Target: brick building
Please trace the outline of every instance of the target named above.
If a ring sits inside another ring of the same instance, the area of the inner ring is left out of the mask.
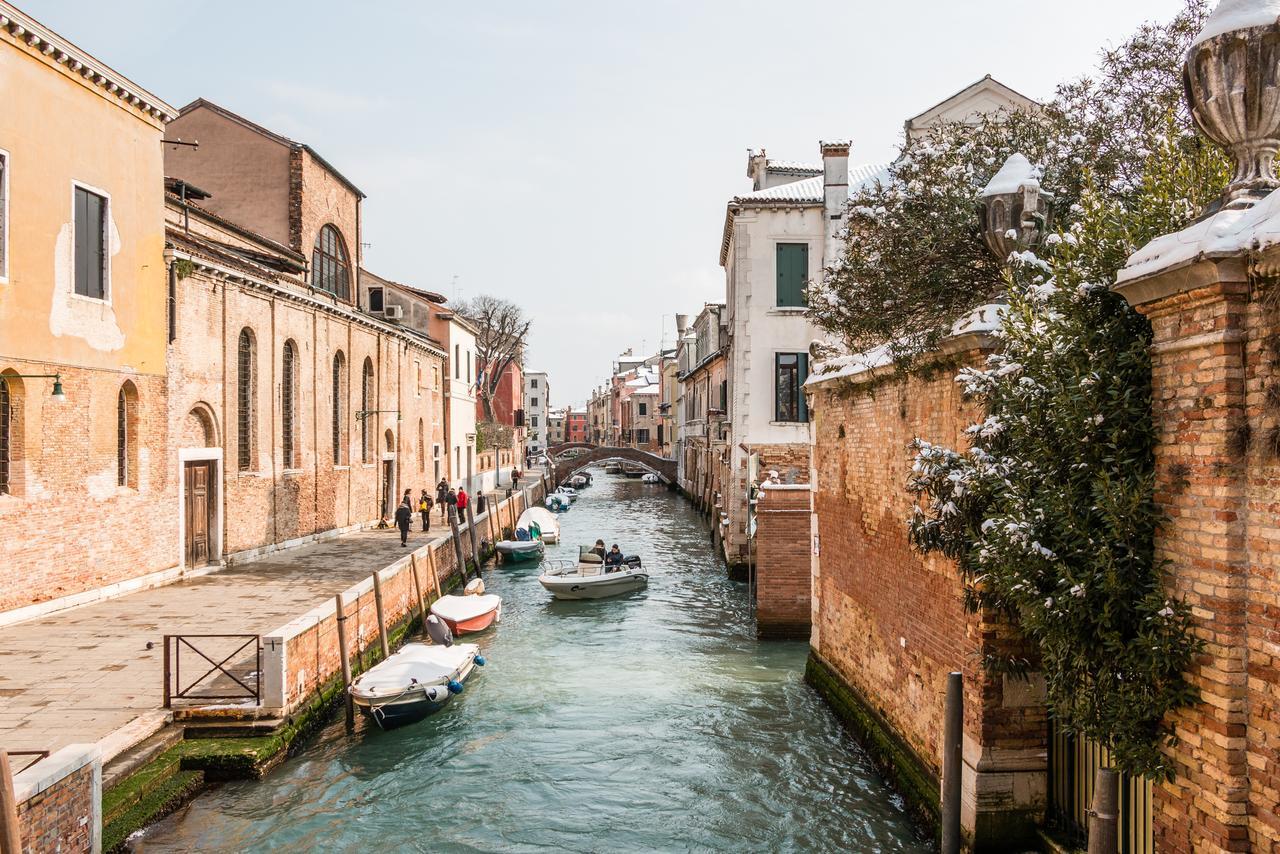
[[[675,455],[677,460],[679,488],[699,505],[714,512],[717,537],[724,532],[719,518],[723,508],[722,494],[728,474],[728,444],[730,433],[726,410],[729,402],[729,387],[727,375],[727,331],[724,325],[724,304],[707,303],[688,328],[679,330],[681,335],[677,350],[679,392],[675,408],[679,426]]]
[[[166,305],[162,138],[175,109],[7,3],[0,2],[0,75],[6,82],[6,105],[0,118],[0,525],[0,610],[7,618],[72,604],[108,585],[154,584],[174,568],[178,524],[172,512],[178,486],[167,460]]]
[[[569,409],[566,413],[566,441],[580,443],[591,441],[589,434],[588,413],[587,409]]]

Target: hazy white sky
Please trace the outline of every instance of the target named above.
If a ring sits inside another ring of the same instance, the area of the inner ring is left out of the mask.
[[[989,0],[860,0],[578,2],[493,0],[487,3],[192,0],[17,0],[25,10],[176,107],[203,96],[316,149],[366,192],[364,265],[384,276],[464,297],[487,292],[517,300],[535,317],[528,366],[550,372],[552,405],[581,404],[621,350],[672,343],[675,312],[695,314],[703,302],[724,299],[718,252],[726,200],[746,188],[745,149],[764,146],[774,158],[816,160],[819,139],[850,138],[855,162],[887,160],[899,139],[903,121],[988,73],[1035,99],[1050,96],[1055,82],[1089,71],[1101,46],[1118,44],[1143,20],[1170,18],[1183,0],[1082,0],[1036,4]]]

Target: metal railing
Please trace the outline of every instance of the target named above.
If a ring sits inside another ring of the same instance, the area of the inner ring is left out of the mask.
[[[261,704],[262,647],[260,634],[187,634],[164,636],[164,708],[170,708],[174,700],[180,699],[197,702],[252,699],[257,706]],[[198,676],[184,686],[181,674],[184,651],[189,659],[194,658]]]
[[[40,761],[50,756],[52,751],[46,750],[9,750],[5,751],[9,757],[22,756],[34,757],[21,767],[11,767],[11,773],[15,776],[31,767]]]
[[[1109,749],[1090,740],[1061,731],[1051,721],[1050,728],[1049,774],[1049,815],[1054,828],[1070,842],[1083,845],[1087,838],[1088,814],[1093,801],[1096,772],[1101,768],[1113,766]],[[1118,851],[1122,854],[1155,854],[1152,814],[1152,785],[1150,780],[1121,773],[1119,777],[1120,801]]]

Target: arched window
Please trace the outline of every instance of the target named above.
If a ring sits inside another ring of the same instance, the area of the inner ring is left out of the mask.
[[[237,354],[237,437],[238,471],[251,471],[254,467],[256,408],[256,359],[254,335],[249,328],[243,328],[239,336]]]
[[[344,300],[349,300],[349,271],[348,256],[341,235],[333,225],[325,225],[319,230],[313,251],[312,266],[312,287],[332,293]]]
[[[373,409],[374,391],[374,371],[371,359],[366,357],[363,367],[361,398],[361,411],[367,413]],[[361,459],[363,463],[370,463],[372,459],[373,446],[372,437],[372,427],[368,415],[363,415],[361,423]]]
[[[345,432],[344,427],[343,415],[345,399],[345,356],[340,350],[335,353],[332,370],[332,428],[333,460],[335,465],[341,465],[344,459],[343,450]]]
[[[418,422],[418,439],[417,452],[420,472],[425,472],[425,464],[426,460],[425,453],[425,430],[423,420],[420,418]]]
[[[137,458],[138,428],[137,421],[137,393],[136,388],[131,381],[126,381],[119,390],[117,400],[117,482],[119,486],[137,489]]]
[[[297,422],[297,359],[296,346],[292,340],[287,340],[284,345],[282,363],[281,385],[282,443],[284,465],[287,469],[299,467],[298,427]]]

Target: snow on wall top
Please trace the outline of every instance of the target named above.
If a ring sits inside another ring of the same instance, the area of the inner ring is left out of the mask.
[[[1193,47],[1215,36],[1238,29],[1275,24],[1280,17],[1280,0],[1223,0],[1208,19],[1204,28],[1192,43]]]
[[[1180,231],[1158,237],[1132,255],[1117,276],[1118,285],[1205,257],[1224,257],[1252,250],[1256,251],[1280,243],[1280,191],[1275,191],[1249,208],[1223,209],[1213,216],[1195,223]]]

